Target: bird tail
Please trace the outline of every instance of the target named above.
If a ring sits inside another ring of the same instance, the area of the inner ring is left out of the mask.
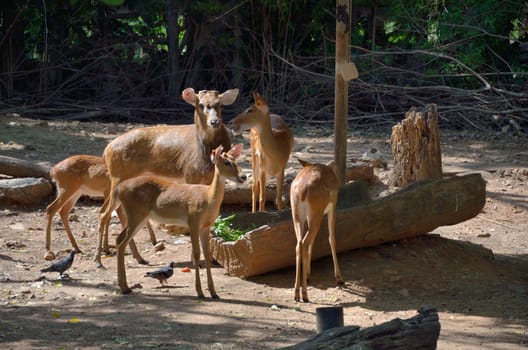
[[[39,271],[44,272],[53,272],[52,268],[50,267],[42,269]]]

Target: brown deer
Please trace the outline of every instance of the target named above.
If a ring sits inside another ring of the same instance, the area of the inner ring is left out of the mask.
[[[339,187],[338,179],[331,167],[321,164],[312,164],[305,161],[299,160],[303,166],[294,179],[290,188],[290,198],[294,228],[297,240],[296,253],[295,301],[300,301],[300,289],[302,284],[302,300],[308,303],[307,281],[310,274],[312,249],[314,241],[319,231],[323,215],[327,214],[329,238],[333,261],[335,278],[338,285],[344,284],[339,267],[336,253],[335,240],[335,231],[336,209]]]
[[[81,252],[74,237],[69,224],[69,213],[81,196],[85,195],[90,196],[106,198],[110,187],[110,181],[108,176],[107,169],[102,157],[90,155],[76,155],[67,158],[54,165],[50,172],[51,177],[57,188],[57,197],[46,209],[47,218],[46,237],[46,246],[47,252],[45,257],[46,261],[55,259],[53,252],[51,252],[51,231],[52,219],[58,211],[69,239],[73,248],[79,253]],[[131,242],[131,249],[138,262],[145,262],[138,253],[134,242]],[[147,225],[152,243],[156,245],[156,237],[149,223]],[[118,207],[117,212],[120,220],[123,224],[125,219]],[[105,243],[108,244],[108,226],[105,229]]]
[[[276,177],[276,205],[279,210],[283,209],[282,197],[282,193],[284,174],[293,145],[293,134],[289,128],[280,116],[270,113],[268,105],[262,96],[255,91],[253,95],[255,103],[241,113],[231,121],[231,127],[236,134],[246,130],[250,129],[250,139],[252,166],[253,181],[252,192],[252,211],[256,213],[257,198],[259,202],[259,211],[265,211],[265,205],[266,197],[265,192],[267,175]]]
[[[201,286],[199,270],[200,254],[200,242],[202,247],[207,272],[208,288],[212,298],[218,298],[213,282],[211,271],[211,256],[209,246],[210,229],[219,213],[224,194],[225,184],[225,178],[235,182],[243,183],[246,179],[236,161],[242,150],[242,144],[238,144],[226,153],[222,153],[222,146],[218,146],[211,154],[211,160],[215,168],[213,179],[210,185],[196,184],[182,184],[163,177],[148,175],[139,176],[122,182],[117,186],[116,197],[126,214],[127,224],[116,240],[117,246],[117,260],[118,284],[122,293],[127,295],[131,290],[127,284],[124,260],[124,251],[127,244],[133,237],[140,227],[150,218],[155,221],[161,223],[184,225],[189,228],[192,246],[192,258],[195,268],[195,286],[198,297],[203,298],[204,296]]]
[[[103,157],[107,166],[111,183],[108,196],[101,209],[99,221],[99,231],[98,242],[94,259],[102,267],[100,256],[104,228],[110,220],[111,213],[116,206],[115,199],[115,190],[120,182],[145,173],[149,173],[168,177],[178,182],[193,184],[209,184],[213,178],[214,167],[209,158],[211,151],[221,144],[226,151],[230,149],[231,143],[228,131],[222,121],[222,106],[232,104],[238,96],[238,89],[228,90],[221,94],[216,91],[208,91],[204,90],[197,93],[191,88],[187,88],[182,93],[183,100],[194,106],[194,124],[169,126],[157,126],[134,129],[118,137],[108,144],[104,151]]]

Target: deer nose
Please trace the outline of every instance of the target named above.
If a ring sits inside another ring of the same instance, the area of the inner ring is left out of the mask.
[[[219,119],[214,119],[210,121],[210,125],[214,128],[218,128],[220,126],[221,122]]]
[[[247,176],[244,174],[242,174],[239,176],[240,182],[245,182],[247,180]]]

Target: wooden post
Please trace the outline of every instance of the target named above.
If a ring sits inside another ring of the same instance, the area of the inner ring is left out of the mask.
[[[404,187],[417,180],[432,179],[442,179],[442,174],[441,155],[437,108],[435,104],[430,104],[424,113],[413,108],[407,113],[405,119],[400,123],[394,126],[392,130],[391,141],[391,145],[394,162],[394,166],[391,184],[395,186]]]
[[[335,147],[334,156],[339,183],[342,185],[346,182],[346,161],[347,139],[347,123],[348,101],[348,81],[358,77],[358,73],[354,64],[349,62],[349,53],[352,0],[337,0],[336,9],[336,52],[335,81],[335,110],[334,133]]]

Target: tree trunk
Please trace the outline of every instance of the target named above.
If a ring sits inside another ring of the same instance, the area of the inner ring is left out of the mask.
[[[433,104],[428,106],[426,112],[419,112],[413,108],[406,114],[406,118],[400,123],[394,126],[392,130],[391,140],[391,144],[394,161],[394,166],[391,184],[395,186],[404,187],[413,182],[418,180],[429,179],[438,179],[442,178],[442,169],[437,107]]]
[[[485,183],[480,174],[470,174],[464,176],[435,180],[423,180],[389,196],[374,200],[365,197],[366,188],[362,191],[357,183],[350,183],[343,187],[339,194],[338,207],[335,232],[337,253],[363,247],[373,246],[386,242],[395,241],[428,233],[440,226],[457,224],[478,215],[485,203]],[[225,242],[219,238],[212,238],[211,245],[213,256],[224,268],[229,275],[248,277],[295,265],[295,250],[296,242],[290,210],[285,210],[280,212],[238,215],[232,225],[247,230],[249,225],[257,228],[247,233],[239,240],[232,242]],[[313,260],[330,255],[327,226],[324,220],[313,246]]]
[[[431,307],[424,306],[418,310],[418,315],[404,320],[397,318],[379,325],[366,328],[360,330],[358,326],[351,326],[339,327],[326,330],[311,339],[295,345],[283,348],[283,350],[308,350],[331,349],[347,349],[408,350],[420,349],[421,350],[436,349],[438,339],[440,332],[440,324],[437,310]]]
[[[168,76],[168,101],[169,105],[174,106],[179,99],[179,97],[181,86],[181,73],[179,73],[181,64],[180,59],[180,49],[179,45],[180,27],[178,23],[179,11],[178,6],[178,2],[167,0],[166,5],[167,38],[168,46],[168,60],[167,64]]]

